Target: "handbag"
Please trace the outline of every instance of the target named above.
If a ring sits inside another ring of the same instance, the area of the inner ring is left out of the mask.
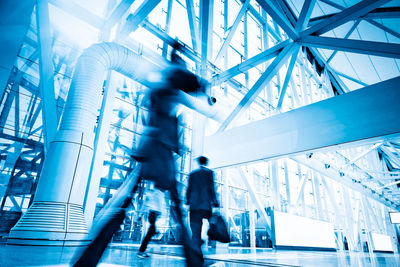
[[[229,243],[230,241],[230,236],[227,227],[227,225],[224,219],[220,214],[216,213],[210,217],[209,222],[209,226],[208,235],[210,240],[215,240],[224,243]]]

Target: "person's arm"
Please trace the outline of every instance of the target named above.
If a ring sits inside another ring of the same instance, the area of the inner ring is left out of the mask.
[[[186,204],[189,205],[189,200],[192,193],[192,186],[193,188],[192,181],[192,174],[189,174],[189,178],[188,187],[186,193]]]
[[[214,174],[214,172],[212,171],[210,171],[211,175],[211,182],[212,180],[211,187],[212,203],[212,204],[214,207],[218,207],[220,206],[216,196],[215,184],[214,177],[215,179]]]

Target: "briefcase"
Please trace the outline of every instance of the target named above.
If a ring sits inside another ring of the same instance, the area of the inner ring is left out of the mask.
[[[224,243],[229,243],[230,241],[230,236],[227,227],[227,225],[223,217],[219,214],[213,214],[210,218],[209,222],[209,226],[208,235],[210,240],[215,240]]]

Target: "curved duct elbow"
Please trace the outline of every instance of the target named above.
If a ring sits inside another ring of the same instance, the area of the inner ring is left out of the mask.
[[[147,78],[148,73],[157,70],[158,66],[144,59],[143,57],[120,45],[111,43],[96,44],[86,49],[79,59],[75,71],[71,84],[66,105],[64,111],[59,130],[73,130],[88,133],[92,133],[95,125],[101,96],[98,89],[102,87],[105,76],[107,70],[114,70],[144,84],[148,83]]]
[[[101,43],[92,46],[85,50],[78,61],[70,87],[66,104],[56,138],[52,140],[48,149],[35,195],[34,202],[30,208],[10,232],[8,242],[22,244],[37,244],[35,240],[40,240],[39,244],[50,243],[58,244],[59,242],[70,241],[77,242],[85,237],[87,230],[84,222],[83,205],[85,193],[83,189],[87,187],[90,166],[93,155],[93,147],[94,129],[101,97],[101,90],[105,76],[107,70],[114,70],[147,86],[152,87],[158,82],[151,79],[150,74],[161,71],[160,67],[121,45],[110,43]],[[182,97],[179,102],[199,112],[208,117],[217,118],[218,113],[215,105],[211,106],[205,99],[190,96],[182,92]],[[54,218],[54,209],[65,211],[60,213],[61,218]],[[57,232],[49,226],[57,225]],[[43,220],[48,220],[47,224],[43,224]]]

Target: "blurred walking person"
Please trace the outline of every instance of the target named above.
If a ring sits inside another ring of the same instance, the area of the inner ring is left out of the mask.
[[[139,163],[139,168],[135,168],[133,172],[105,207],[103,212],[91,229],[92,241],[79,257],[74,266],[96,266],[101,256],[115,231],[118,230],[125,217],[126,208],[128,207],[141,179],[145,179],[154,183],[154,187],[162,192],[169,191],[177,221],[180,226],[180,238],[183,245],[187,266],[201,266],[201,251],[191,244],[188,232],[184,224],[180,198],[177,190],[176,171],[174,153],[180,154],[182,150],[179,142],[178,129],[177,106],[179,102],[180,90],[189,93],[201,92],[201,86],[198,77],[186,70],[184,61],[176,54],[179,44],[175,43],[171,56],[171,67],[167,68],[162,74],[164,78],[160,81],[159,85],[148,89],[142,101],[142,105],[148,110],[148,115],[145,133],[140,137],[137,153],[133,156]],[[149,235],[151,237],[153,229]]]
[[[164,204],[165,203],[164,198],[165,198],[164,193],[160,190],[154,187],[154,183],[151,181],[147,181],[146,187],[145,202],[145,209],[147,214],[148,220],[150,225],[149,226],[146,234],[141,243],[137,256],[140,258],[146,258],[151,257],[146,251],[148,245],[151,239],[157,232],[156,227],[156,223],[157,219],[161,216],[162,212],[166,208]]]
[[[202,220],[205,219],[209,220],[212,214],[213,208],[219,207],[219,202],[217,201],[214,180],[214,172],[206,167],[208,164],[208,160],[204,155],[197,158],[200,168],[190,173],[189,176],[188,188],[186,194],[186,202],[189,206],[190,214],[190,226],[192,233],[192,242],[201,253],[201,246],[204,242],[201,238],[202,224],[203,224]],[[202,261],[204,261],[202,254]]]

